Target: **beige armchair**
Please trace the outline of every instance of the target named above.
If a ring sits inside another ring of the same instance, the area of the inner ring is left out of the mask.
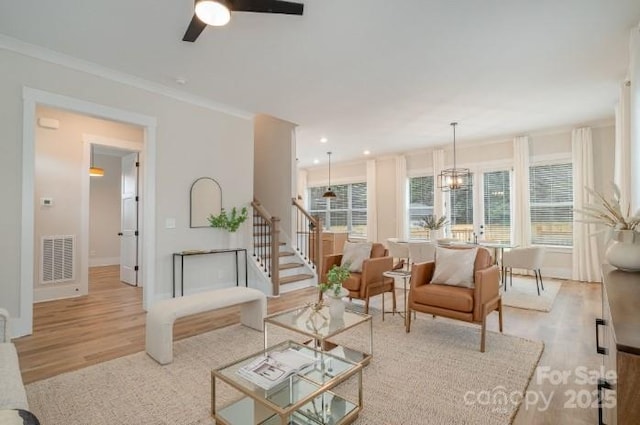
[[[492,260],[489,251],[483,248],[478,248],[473,269],[473,288],[438,284],[431,283],[435,269],[436,262],[415,263],[412,268],[411,285],[409,293],[406,332],[410,332],[411,320],[411,310],[424,313],[480,324],[481,328],[481,336],[480,351],[485,352],[486,316],[495,310],[499,312],[499,328],[502,333],[502,304],[499,291],[500,281],[498,267],[492,264]]]
[[[383,295],[382,304],[383,308],[383,321],[384,319],[384,293],[389,292],[392,294],[393,309],[395,312],[396,306],[396,300],[394,284],[394,279],[383,276],[384,271],[389,271],[393,269],[393,258],[389,256],[386,248],[380,243],[373,243],[372,246],[370,257],[363,261],[361,273],[352,272],[349,278],[343,283],[343,287],[349,291],[349,298],[361,299],[365,301],[365,313],[368,313],[369,305],[369,301],[372,296]],[[324,257],[321,279],[326,283],[326,275],[329,269],[334,265],[340,265],[342,258],[342,254],[335,254]]]

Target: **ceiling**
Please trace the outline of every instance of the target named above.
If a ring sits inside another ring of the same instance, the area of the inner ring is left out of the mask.
[[[326,164],[328,150],[333,151],[332,163],[361,158],[365,149],[378,156],[451,143],[450,121],[458,121],[457,141],[505,139],[517,134],[590,122],[611,117],[621,81],[627,76],[629,31],[640,22],[640,0],[399,0],[306,0],[304,17],[235,12],[226,28],[208,27],[194,44],[180,41],[193,13],[193,0],[113,0],[107,1],[61,0],[47,1],[4,1],[0,7],[0,33],[253,113],[265,113],[298,124],[298,165],[309,166],[315,157]],[[321,136],[330,139],[326,144],[319,143]]]

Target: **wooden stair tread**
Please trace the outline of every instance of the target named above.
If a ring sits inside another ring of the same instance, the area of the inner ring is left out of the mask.
[[[313,275],[309,274],[298,274],[296,275],[288,276],[280,278],[280,283],[281,285],[300,281],[308,279],[313,278]]]
[[[285,263],[279,264],[279,270],[283,270],[292,269],[304,266],[304,264],[299,262],[293,262],[291,263]]]
[[[255,247],[270,247],[271,245],[271,243],[256,243],[252,245]],[[286,244],[286,242],[281,242],[283,241],[279,242],[279,246],[285,246]]]
[[[294,254],[293,252],[287,251],[280,251],[278,255],[278,257],[282,257],[293,256]],[[266,253],[262,256],[265,258],[270,258],[270,253]]]

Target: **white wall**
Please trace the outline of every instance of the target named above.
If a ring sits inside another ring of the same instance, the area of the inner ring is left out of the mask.
[[[254,172],[254,194],[271,215],[280,218],[280,228],[291,237],[292,221],[292,201],[297,191],[295,158],[296,160],[294,134],[295,124],[266,115],[257,115],[254,121],[254,137],[255,141],[254,150],[255,163]]]
[[[121,181],[122,157],[112,155],[94,154],[94,165],[102,168],[106,171],[103,177],[92,177],[90,184],[90,208],[89,223],[90,227],[89,244],[89,266],[99,266],[120,264],[120,238],[117,233],[121,231]]]
[[[395,161],[393,157],[376,158],[377,209],[378,221],[378,241],[384,241],[388,238],[397,237],[396,233],[397,211],[395,206],[398,198],[396,191],[396,174]],[[513,165],[513,148],[511,140],[473,143],[457,143],[457,166],[472,168]],[[596,189],[610,194],[611,189],[608,183],[613,181],[615,130],[612,124],[592,128],[596,176]],[[532,163],[553,159],[571,160],[571,130],[559,130],[555,132],[533,133],[531,137],[531,149]],[[544,271],[547,275],[570,278],[572,257],[570,248],[554,248],[548,250]],[[414,176],[433,171],[432,149],[404,153],[406,159],[408,176]],[[359,162],[332,165],[332,183],[336,174],[336,184],[342,180],[348,182],[366,178],[366,159]],[[307,169],[307,186],[326,185],[326,165]],[[451,146],[443,146],[445,150],[445,167],[452,166],[453,158]],[[604,250],[602,242],[599,249]]]
[[[105,78],[46,61],[0,49],[0,67],[3,77],[0,83],[0,127],[3,131],[0,146],[0,195],[4,205],[0,212],[0,271],[0,306],[8,309],[13,316],[20,316],[20,277],[22,157],[22,90],[26,86],[156,118],[156,226],[146,231],[154,232],[156,243],[155,283],[156,291],[154,299],[171,295],[171,256],[173,252],[188,249],[200,249],[227,246],[224,237],[211,229],[189,229],[189,187],[196,178],[206,175],[214,177],[222,187],[224,205],[248,205],[253,196],[253,123],[250,117],[229,114],[137,88],[113,78]],[[191,282],[191,288],[229,284],[233,276],[223,267],[231,261],[227,258],[211,258],[206,267],[216,268],[219,263],[223,274],[213,273],[206,279]],[[176,229],[170,229],[164,227],[166,218],[176,218]]]
[[[640,208],[640,165],[640,131],[640,24],[631,30],[630,45],[630,70],[631,92],[630,101],[631,133],[631,147],[630,151],[631,157],[630,162],[631,166],[630,199],[631,206],[633,211],[638,211]]]

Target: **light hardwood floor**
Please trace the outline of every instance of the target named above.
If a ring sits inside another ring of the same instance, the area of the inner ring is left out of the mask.
[[[34,334],[15,340],[19,355],[23,379],[28,383],[54,376],[58,374],[144,350],[145,314],[141,306],[143,290],[118,282],[118,267],[97,267],[90,270],[90,293],[87,297],[41,303],[34,305]],[[588,391],[589,402],[594,400],[596,385],[582,385],[576,376],[576,368],[583,366],[587,372],[600,368],[601,358],[595,353],[594,318],[601,313],[600,285],[566,281],[559,292],[552,311],[547,313],[505,307],[505,333],[530,339],[543,340],[545,347],[539,366],[571,374],[563,385],[552,385],[549,379],[539,379],[534,375],[528,389],[532,401],[534,393],[551,399],[549,407],[542,412],[543,401],[528,407],[523,403],[513,424],[597,424],[597,410],[593,408],[569,408],[572,393]],[[239,322],[239,313],[236,306],[215,312],[197,315],[177,320],[174,330],[174,339],[180,339]],[[278,298],[269,300],[268,308],[270,313],[297,306],[314,299],[317,293],[313,288],[284,294]],[[487,328],[497,332],[497,314],[492,314]],[[400,305],[403,296],[399,290],[398,301]],[[588,397],[582,392],[583,401]]]

